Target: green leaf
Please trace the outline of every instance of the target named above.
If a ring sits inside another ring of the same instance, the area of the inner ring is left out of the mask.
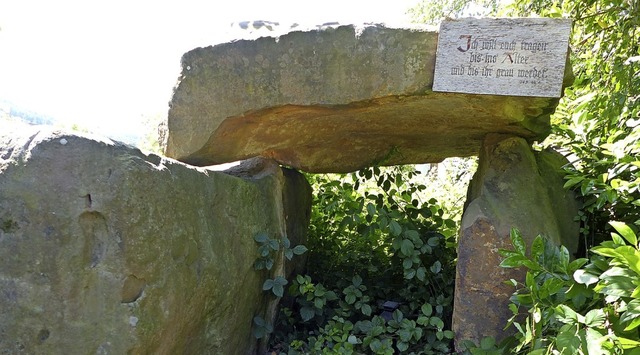
[[[638,250],[626,250],[628,251],[621,250],[621,253],[623,258],[623,262],[625,262],[631,270],[635,272],[638,275],[640,275],[640,251]],[[622,248],[618,248],[619,251]],[[636,277],[635,274],[634,277]]]
[[[285,249],[284,252],[285,257],[287,260],[291,260],[292,259],[294,254],[292,249]]]
[[[588,262],[588,259],[584,258],[579,258],[570,262],[567,268],[568,273],[571,273],[575,271],[581,267]]]
[[[403,342],[409,342],[412,336],[411,332],[407,329],[401,329],[396,333],[399,335],[400,339]],[[406,350],[405,348],[403,351]]]
[[[587,328],[585,334],[586,341],[587,347],[587,354],[609,354],[612,353],[603,348],[602,344],[608,340],[608,336],[604,336],[594,329],[590,328]]]
[[[610,257],[614,258],[619,256],[615,249],[607,247],[597,246],[592,248],[591,247],[591,251],[595,253],[606,257]]]
[[[562,349],[563,353],[572,354],[577,354],[581,346],[581,340],[578,334],[576,326],[570,327],[566,330],[559,332],[556,338],[556,344],[558,349]]]
[[[372,203],[368,203],[366,209],[367,207],[367,212],[370,216],[374,216],[376,213],[376,208]]]
[[[430,237],[427,241],[427,244],[432,247],[436,247],[439,245],[440,241],[440,237],[438,236],[432,236],[434,237]]]
[[[352,283],[355,287],[359,287],[362,283],[363,280],[362,279],[359,275],[356,275],[352,277]]]
[[[314,307],[320,309],[322,309],[324,306],[325,302],[324,298],[315,298],[314,301]]]
[[[365,315],[367,316],[371,316],[372,310],[371,306],[370,306],[367,304],[363,304],[361,308],[361,312]]]
[[[404,352],[408,350],[409,346],[409,344],[403,341],[399,341],[396,345],[399,351]]]
[[[392,235],[395,236],[399,236],[402,232],[402,228],[397,221],[393,220],[391,220],[389,224],[389,227]]]
[[[264,327],[266,324],[265,320],[261,317],[259,316],[255,316],[253,319],[253,321],[255,325],[260,327]]]
[[[264,259],[259,259],[254,262],[254,269],[257,270],[262,270],[266,267]]]
[[[634,320],[640,322],[640,307],[640,299],[634,299],[627,304],[627,308],[620,318],[620,323],[625,323]],[[640,323],[636,324],[632,321],[625,329],[625,331],[631,330],[640,325]]]
[[[356,298],[355,294],[351,293],[347,293],[345,297],[345,301],[349,304],[354,304],[356,300]]]
[[[585,179],[584,178],[583,176],[578,176],[570,179],[564,184],[564,188],[567,189],[581,182]]]
[[[284,287],[280,284],[274,284],[272,290],[273,294],[276,296],[280,298],[283,297],[284,291]]]
[[[630,339],[622,337],[618,337],[618,339],[617,339],[620,343],[622,348],[625,349],[636,349],[640,347],[640,341],[634,339]],[[637,354],[630,353],[630,354],[637,355]]]
[[[514,255],[513,255],[506,258],[500,263],[500,267],[507,268],[514,268],[518,267],[523,266],[525,262],[529,260],[528,258],[522,255],[518,254]]]
[[[605,285],[599,292],[607,295],[621,297],[630,297],[635,287],[631,280],[630,280],[625,276],[613,276],[609,277],[606,277],[606,281]]]
[[[527,272],[525,276],[525,285],[527,288],[532,289],[535,287],[537,287],[534,276],[531,272]]]
[[[606,315],[602,309],[596,309],[589,311],[585,316],[585,324],[589,327],[601,327],[603,326],[606,319]]]
[[[626,240],[632,245],[635,246],[638,244],[636,235],[635,234],[631,228],[626,224],[622,222],[616,221],[610,221],[609,224]]]
[[[264,243],[268,241],[269,239],[268,235],[265,233],[258,233],[254,238],[255,241],[259,243]]]
[[[442,330],[444,327],[444,322],[438,317],[434,317],[436,316],[432,317],[431,317],[429,321],[429,324],[436,327],[437,329]]]
[[[412,241],[408,239],[404,239],[401,244],[401,248],[400,249],[402,254],[403,254],[406,256],[411,256],[413,252],[414,248],[414,245]]]
[[[453,339],[455,335],[455,333],[453,331],[449,330],[445,330],[444,333],[445,338],[449,339]]]
[[[432,312],[433,312],[433,308],[431,304],[427,303],[426,303],[422,305],[421,308],[422,313],[427,316],[431,316]]]
[[[424,281],[426,277],[426,269],[423,267],[419,267],[416,271],[416,276],[420,281]]]
[[[413,241],[414,240],[419,240],[420,236],[418,232],[418,231],[410,229],[411,230],[406,230],[404,233],[405,236]]]
[[[258,250],[260,254],[260,256],[264,258],[269,257],[269,256],[271,252],[267,244],[264,245],[258,248]]]
[[[413,340],[414,338],[416,342],[417,341],[421,339],[423,335],[423,329],[418,327],[413,329]]]
[[[562,244],[559,248],[559,260],[561,267],[562,265],[562,270],[566,270],[569,264],[570,256],[568,249],[564,246]]]
[[[624,240],[619,234],[615,233],[612,232],[611,235],[613,241],[617,246],[621,246],[626,245],[625,241]]]
[[[272,259],[268,259],[264,260],[264,265],[267,270],[271,270],[274,264],[274,260]]]
[[[636,318],[634,318],[627,327],[625,327],[624,331],[630,331],[640,326],[640,317]]]
[[[510,236],[512,244],[517,252],[522,255],[525,255],[526,249],[525,243],[519,230],[515,228],[512,228],[510,232]]]
[[[268,279],[264,281],[262,288],[265,291],[272,289],[275,284],[274,280],[270,279]]]
[[[584,317],[579,314],[568,306],[563,304],[556,306],[556,311],[558,314],[558,319],[564,323],[571,324],[584,323]]]
[[[300,255],[308,251],[307,247],[303,245],[297,245],[297,246],[293,248],[293,253],[296,255]]]
[[[587,271],[583,269],[579,269],[574,272],[573,277],[576,282],[589,286],[589,285],[597,283],[600,279],[596,276],[587,272]]]
[[[272,239],[268,241],[268,243],[269,247],[275,251],[279,250],[280,246],[279,241],[276,239]]]
[[[309,307],[302,307],[300,310],[300,314],[304,322],[306,322],[313,318],[315,315],[315,310]]]
[[[512,312],[515,316],[516,315],[518,314],[518,306],[513,303],[510,303],[508,307]]]
[[[544,251],[544,240],[542,236],[538,235],[534,240],[532,244],[531,251],[531,258],[536,261],[539,257],[543,255]]]
[[[369,345],[369,348],[377,355],[382,348],[382,343],[378,338],[374,338]]]
[[[404,269],[408,269],[412,268],[413,264],[413,262],[411,258],[405,258],[403,261],[403,267]]]
[[[256,324],[256,325],[253,329],[253,334],[256,338],[257,339],[264,337],[268,334],[273,332],[273,327],[272,325],[267,323],[263,320],[262,321],[262,325],[260,325]],[[255,323],[255,318],[254,321]]]
[[[409,280],[414,278],[416,275],[416,270],[414,269],[410,269],[408,270],[404,270],[404,278]]]
[[[554,295],[560,291],[565,285],[565,281],[562,280],[557,278],[551,278],[546,280],[543,284],[543,287],[546,291],[549,296]]]
[[[438,260],[434,262],[434,263],[430,268],[431,272],[435,274],[438,274],[442,269],[442,264]]]
[[[493,337],[487,336],[489,337],[484,337],[480,342],[480,348],[484,350],[492,350],[495,345],[495,340]]]
[[[277,276],[274,280],[275,283],[280,285],[282,286],[288,284],[288,283],[287,279],[282,276]]]

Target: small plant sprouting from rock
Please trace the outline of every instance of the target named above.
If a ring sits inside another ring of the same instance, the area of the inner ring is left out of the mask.
[[[298,245],[292,248],[290,240],[285,235],[282,239],[274,238],[270,238],[267,233],[262,232],[256,235],[254,239],[259,245],[258,249],[259,255],[254,264],[255,271],[266,270],[271,270],[275,263],[276,253],[282,249],[285,258],[290,261],[294,255],[300,255],[304,253],[308,250],[304,245]],[[282,298],[284,295],[284,286],[289,283],[284,276],[279,275],[272,279],[267,277],[262,286],[263,291],[270,291],[275,297]],[[259,316],[255,316],[253,320],[253,334],[256,339],[260,339],[273,332],[273,326],[263,318]]]
[[[267,291],[271,290],[274,295],[279,298],[283,297],[284,293],[284,286],[289,282],[282,276],[278,276],[273,279],[266,279],[262,287],[263,291]]]
[[[275,261],[274,256],[276,252],[283,248],[286,259],[291,260],[294,255],[300,255],[306,252],[307,248],[303,245],[298,245],[291,249],[290,240],[285,236],[281,239],[271,238],[265,233],[260,233],[253,238],[260,245],[258,251],[260,255],[254,263],[254,270],[271,270]]]
[[[261,317],[259,316],[255,316],[253,320],[253,334],[256,339],[260,339],[273,332],[273,326],[267,322]]]

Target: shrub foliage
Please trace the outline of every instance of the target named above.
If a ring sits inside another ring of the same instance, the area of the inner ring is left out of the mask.
[[[411,181],[418,172],[412,167],[379,168],[375,167],[344,176],[310,175],[315,193],[309,241],[308,275],[297,275],[289,288],[289,299],[285,301],[273,338],[272,347],[284,353],[359,353],[392,354],[401,352],[423,354],[450,352],[453,333],[450,329],[453,296],[456,225],[434,199],[426,199],[421,193],[427,187]]]

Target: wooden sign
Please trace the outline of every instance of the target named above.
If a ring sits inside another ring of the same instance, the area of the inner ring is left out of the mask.
[[[489,18],[483,19],[467,18],[443,21],[440,28],[435,67],[433,91],[499,95],[543,97],[560,97],[562,88],[571,24],[570,19],[533,18]]]

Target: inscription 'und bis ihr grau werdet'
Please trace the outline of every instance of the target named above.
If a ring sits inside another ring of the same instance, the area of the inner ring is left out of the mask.
[[[473,35],[459,35],[460,44],[456,49],[468,56],[468,62],[451,67],[450,74],[458,76],[476,76],[502,78],[520,78],[519,84],[536,84],[537,80],[546,78],[549,68],[528,65],[533,61],[532,57],[541,52],[547,51],[549,47],[549,42],[535,42],[510,40],[501,40],[489,38],[474,37]]]

